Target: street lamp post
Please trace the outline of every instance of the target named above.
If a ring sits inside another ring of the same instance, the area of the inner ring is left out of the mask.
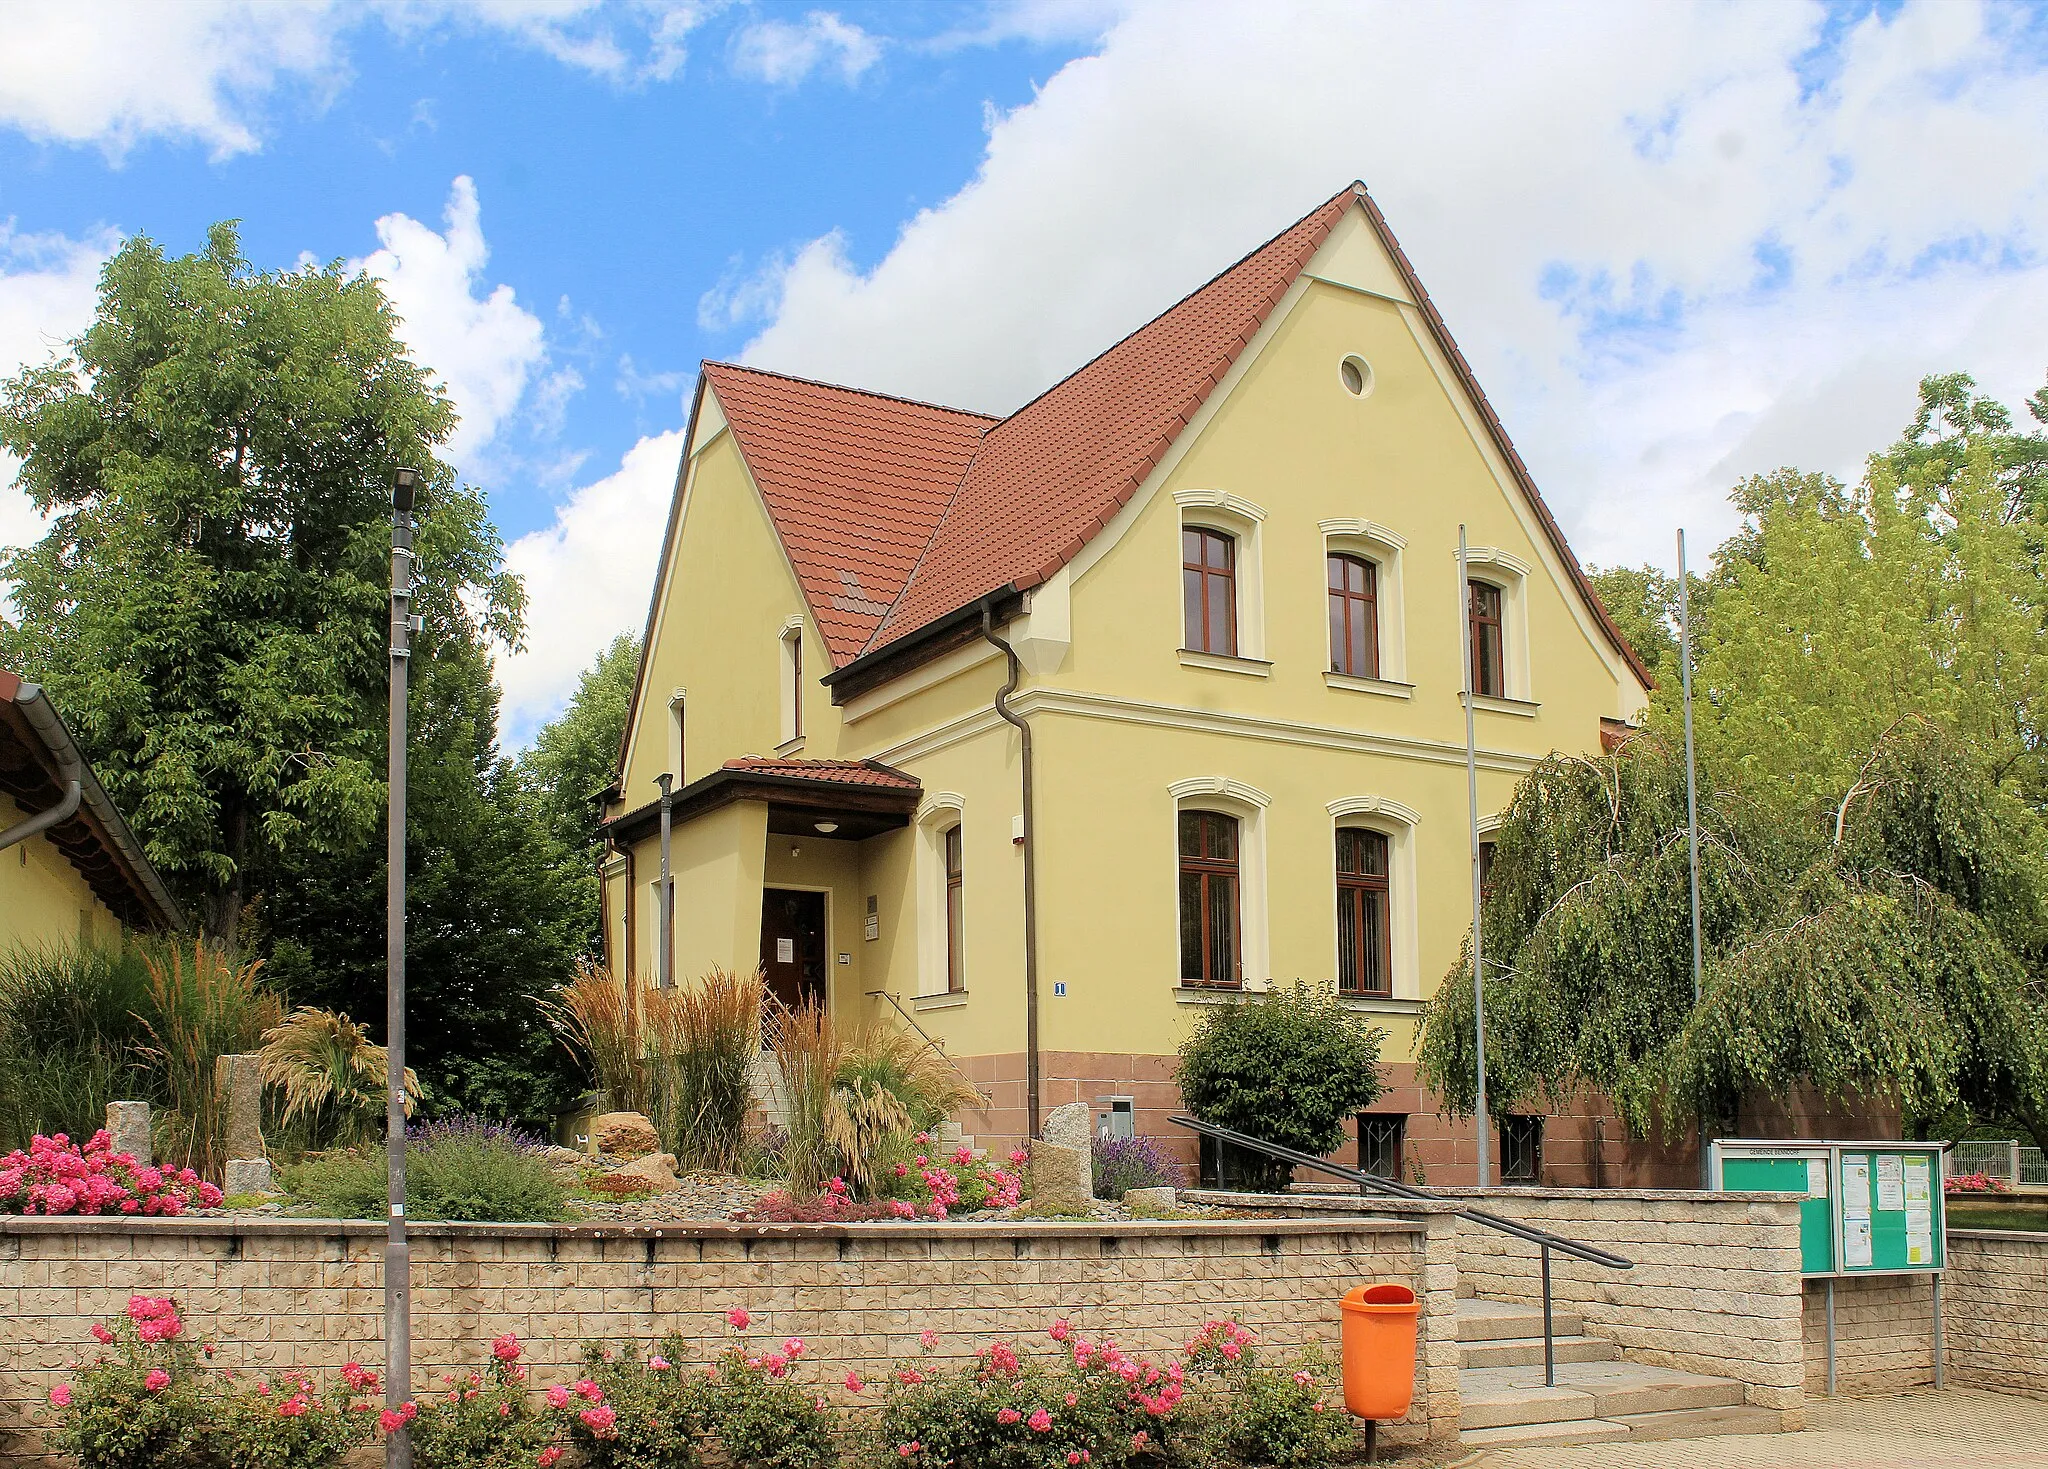
[[[412,517],[420,476],[417,470],[400,467],[394,474],[390,624],[387,871],[387,1136],[388,1226],[384,1275],[386,1362],[385,1403],[390,1410],[398,1411],[410,1396],[410,1320],[409,1251],[404,1210],[406,1180],[405,1001],[405,934],[407,767],[407,678],[411,634],[416,624],[410,609],[414,567]],[[408,1428],[401,1422],[386,1438],[386,1469],[411,1469],[412,1454]]]

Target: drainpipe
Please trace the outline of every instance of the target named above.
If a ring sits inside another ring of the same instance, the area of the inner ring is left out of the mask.
[[[1040,1130],[1040,1063],[1035,874],[1035,832],[1032,731],[1026,721],[1009,708],[1008,701],[1021,682],[1021,663],[1013,648],[995,633],[992,606],[985,601],[982,610],[982,637],[1007,657],[1008,680],[995,696],[995,710],[999,716],[1019,731],[1021,739],[1024,871],[1023,876],[1026,1015],[1027,1115],[1029,1135],[1036,1139]]]
[[[17,692],[14,701],[57,759],[59,779],[65,790],[58,804],[0,831],[0,851],[69,820],[77,812],[83,797],[84,768],[71,741],[39,687],[25,684]]]
[[[658,939],[660,950],[657,960],[657,987],[665,991],[673,988],[673,910],[670,890],[671,876],[672,793],[673,776],[668,772],[657,777],[660,794],[659,858],[660,868]]]

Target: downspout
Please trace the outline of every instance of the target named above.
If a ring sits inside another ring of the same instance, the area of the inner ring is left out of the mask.
[[[58,804],[0,831],[0,851],[35,836],[70,819],[77,812],[83,797],[84,766],[75,753],[75,748],[39,687],[23,684],[17,693],[14,701],[57,759],[59,780],[63,783],[64,793]]]
[[[995,697],[995,713],[1018,730],[1021,738],[1023,846],[1023,883],[1026,1013],[1027,1120],[1030,1137],[1037,1138],[1040,1130],[1040,1061],[1035,876],[1035,830],[1032,733],[1027,722],[1007,706],[1021,682],[1021,663],[1014,649],[995,632],[992,605],[985,601],[982,608],[982,636],[1007,658],[1008,678]]]

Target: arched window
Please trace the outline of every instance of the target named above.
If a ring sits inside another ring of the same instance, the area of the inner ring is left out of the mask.
[[[948,994],[965,992],[964,961],[963,854],[962,825],[955,823],[943,833],[944,911]]]
[[[1226,533],[1197,526],[1183,527],[1184,646],[1188,651],[1237,656],[1236,563],[1236,540]]]
[[[1471,653],[1473,693],[1480,696],[1505,697],[1502,591],[1499,586],[1474,579],[1468,582],[1468,618]]]
[[[1329,614],[1331,671],[1352,677],[1379,679],[1376,568],[1372,562],[1360,556],[1334,552],[1326,557]]]
[[[1217,812],[1184,808],[1178,816],[1181,984],[1191,987],[1237,988],[1241,982],[1240,861],[1239,823],[1237,818]]]
[[[1365,828],[1341,827],[1336,832],[1338,947],[1338,987],[1341,994],[1386,997],[1392,994],[1392,963],[1389,844],[1385,835]]]

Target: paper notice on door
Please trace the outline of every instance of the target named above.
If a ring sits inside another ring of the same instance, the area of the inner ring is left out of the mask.
[[[1880,1155],[1876,1158],[1877,1192],[1877,1208],[1882,1211],[1898,1211],[1905,1207],[1903,1180],[1903,1160],[1898,1154]]]
[[[776,939],[776,963],[787,964],[795,962],[794,938],[782,937]]]
[[[1868,1217],[1870,1210],[1870,1161],[1868,1155],[1845,1155],[1841,1157],[1840,1187],[1844,1217],[1855,1216]]]
[[[1867,1215],[1844,1218],[1844,1264],[1849,1268],[1867,1268],[1873,1263],[1871,1218]]]
[[[1807,1193],[1809,1197],[1825,1198],[1828,1192],[1827,1183],[1827,1166],[1825,1158],[1814,1157],[1806,1160],[1807,1172]]]

